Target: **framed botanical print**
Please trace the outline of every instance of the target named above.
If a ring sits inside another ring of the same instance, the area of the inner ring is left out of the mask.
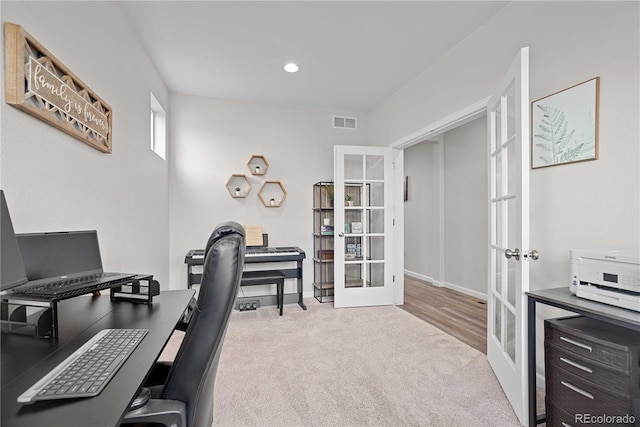
[[[531,110],[532,130],[531,155],[532,169],[582,161],[598,159],[598,130],[599,76],[589,80],[532,102]]]

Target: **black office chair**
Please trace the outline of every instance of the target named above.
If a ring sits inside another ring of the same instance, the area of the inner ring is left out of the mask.
[[[198,298],[183,340],[175,359],[171,364],[156,364],[148,382],[149,387],[158,383],[158,376],[166,378],[161,387],[144,388],[134,402],[122,423],[154,423],[188,427],[211,426],[213,419],[213,391],[216,371],[229,318],[242,276],[245,252],[245,234],[242,226],[234,222],[226,222],[217,226],[210,237],[206,246],[202,278]]]

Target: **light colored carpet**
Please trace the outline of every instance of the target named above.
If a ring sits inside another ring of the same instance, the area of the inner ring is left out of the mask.
[[[286,305],[283,317],[278,316],[276,307],[263,307],[256,311],[232,313],[218,370],[214,395],[214,426],[519,426],[518,421],[492,372],[484,355],[407,312],[393,306],[339,309],[307,298],[308,312],[295,305]],[[162,359],[170,359],[182,335],[176,334]]]

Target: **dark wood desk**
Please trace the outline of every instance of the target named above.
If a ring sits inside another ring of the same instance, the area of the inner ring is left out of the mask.
[[[164,291],[154,298],[152,305],[131,303],[124,301],[111,301],[108,294],[97,297],[83,296],[59,302],[59,339],[43,339],[14,334],[2,334],[0,343],[1,365],[1,425],[14,427],[23,426],[33,427],[38,426],[115,426],[119,424],[131,401],[167,342],[194,293],[194,290]],[[37,403],[23,406],[16,401],[17,397],[99,331],[106,328],[146,328],[150,331],[101,394],[92,398]]]
[[[528,386],[529,408],[528,425],[532,427],[546,421],[545,414],[538,415],[536,403],[536,332],[536,303],[540,303],[569,311],[616,325],[640,331],[640,313],[600,303],[577,297],[571,293],[568,286],[564,287],[527,292],[528,300]]]

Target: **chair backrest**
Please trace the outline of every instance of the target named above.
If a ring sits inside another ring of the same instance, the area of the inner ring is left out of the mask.
[[[162,397],[166,399],[175,399],[185,403],[187,412],[187,426],[212,425],[213,409],[213,391],[217,367],[228,322],[242,276],[245,252],[245,234],[242,226],[234,222],[225,222],[215,228],[206,245],[202,278],[196,305],[188,327],[163,389]]]

